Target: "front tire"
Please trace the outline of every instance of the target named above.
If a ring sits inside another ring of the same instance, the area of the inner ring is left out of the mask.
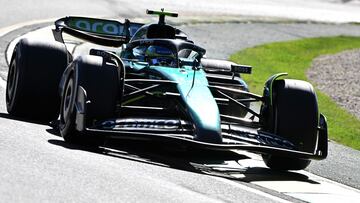
[[[295,146],[296,150],[313,153],[316,149],[318,134],[317,128],[318,124],[319,114],[316,95],[312,86],[310,83],[304,81],[287,79],[285,80],[275,80],[273,88],[273,115],[271,131],[275,134],[291,141]],[[271,155],[263,155],[263,159],[266,165],[272,169],[279,170],[301,170],[306,168],[310,164],[310,160],[294,158],[282,157]]]
[[[118,76],[118,70],[116,66],[104,62],[102,57],[88,55],[77,58],[69,67],[71,69],[65,83],[65,87],[62,93],[62,96],[60,110],[60,133],[65,141],[66,143],[89,144],[96,146],[100,145],[104,142],[101,136],[94,136],[90,137],[83,134],[85,133],[77,131],[75,122],[76,118],[76,100],[78,88],[81,87],[86,91],[86,96],[87,102],[85,115],[86,115],[85,125],[91,127],[94,123],[96,121],[104,119],[113,118],[116,116],[116,107],[120,92]]]

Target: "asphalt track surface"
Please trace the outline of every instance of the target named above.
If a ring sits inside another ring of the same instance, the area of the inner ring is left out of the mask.
[[[237,182],[211,176],[203,175],[196,165],[190,163],[189,158],[176,154],[168,157],[168,151],[160,151],[146,145],[132,145],[134,149],[130,149],[119,144],[117,146],[100,150],[67,144],[47,125],[23,121],[9,117],[6,113],[4,100],[0,99],[0,158],[1,162],[0,169],[0,198],[6,202],[43,201],[100,201],[104,202],[113,201],[131,202],[168,201],[180,202],[187,201],[211,202],[220,201],[249,202],[265,202],[278,201],[274,196],[293,201],[297,201],[278,193],[254,186],[246,182]],[[280,24],[214,24],[181,26],[197,42],[208,50],[208,57],[225,58],[230,54],[237,50],[268,42],[289,40],[306,37],[344,35],[353,35],[360,36],[360,27],[351,25]],[[309,167],[309,171],[351,186],[359,188],[360,182],[359,171],[360,153],[337,144],[330,143],[329,159],[321,162],[315,162]],[[0,65],[2,77],[7,70],[4,58],[4,53],[7,43],[14,38],[26,31],[26,28],[8,34],[0,39]],[[39,12],[33,11],[34,19],[47,18],[67,14],[65,10],[59,11],[50,9],[49,13],[54,11],[51,15]],[[19,15],[18,20],[1,19],[1,27],[32,19],[28,16]],[[94,9],[94,15],[103,15],[103,8],[89,5],[89,10]],[[260,192],[249,191],[249,187],[261,190],[272,195],[269,197]],[[0,97],[4,98],[4,88],[0,88]],[[28,27],[29,31],[35,27]],[[48,6],[44,0],[44,6]]]

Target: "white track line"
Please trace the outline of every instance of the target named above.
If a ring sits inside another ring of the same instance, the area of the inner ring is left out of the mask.
[[[56,18],[51,18],[49,19],[37,20],[29,21],[21,23],[16,24],[2,28],[0,30],[0,37],[1,37],[13,31],[22,27],[38,24],[43,23],[55,22]]]
[[[210,176],[213,178],[217,180],[225,183],[236,187],[242,190],[253,193],[272,200],[282,203],[290,203],[290,201],[277,197],[261,191],[259,190],[254,189],[233,181],[223,178],[218,177],[214,177]]]
[[[0,37],[2,37],[7,34],[17,29],[27,26],[35,25],[36,24],[52,22],[56,19],[54,18],[49,18],[51,19],[36,20],[24,22],[20,23],[5,27],[1,28],[0,29]],[[0,78],[0,87],[5,89],[6,87],[6,82],[1,76]]]

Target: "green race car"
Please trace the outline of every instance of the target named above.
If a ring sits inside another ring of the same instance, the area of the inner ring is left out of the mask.
[[[46,41],[28,38],[20,40],[14,50],[9,68],[6,92],[6,100],[8,113],[18,117],[46,121],[57,120],[60,133],[67,143],[83,143],[90,140],[95,145],[101,145],[105,138],[148,140],[180,144],[184,149],[193,148],[216,152],[242,150],[261,154],[267,166],[273,169],[288,170],[298,170],[306,168],[312,159],[324,159],[327,155],[327,126],[325,117],[319,112],[316,96],[312,85],[304,81],[289,79],[279,79],[286,74],[281,73],[270,77],[265,83],[263,95],[257,95],[249,92],[246,82],[241,78],[241,74],[250,74],[252,67],[227,61],[205,58],[206,50],[192,42],[185,33],[174,27],[165,23],[165,16],[177,17],[176,13],[148,10],[146,13],[159,16],[159,22],[145,25],[127,20],[123,23],[113,20],[79,17],[67,17],[57,20],[53,32],[55,41]],[[104,49],[91,49],[88,54],[75,57],[67,49],[63,37],[63,33],[103,46]],[[105,47],[118,47],[110,51]]]

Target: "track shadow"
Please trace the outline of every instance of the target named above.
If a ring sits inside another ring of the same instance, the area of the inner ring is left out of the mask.
[[[72,150],[82,150],[90,152],[123,159],[149,164],[165,167],[188,171],[193,172],[197,172],[193,166],[185,159],[183,155],[179,155],[178,153],[174,152],[170,152],[165,150],[159,149],[157,145],[152,145],[152,146],[148,143],[139,142],[135,143],[130,141],[126,141],[117,144],[111,143],[111,147],[109,146],[97,147],[86,146],[73,144],[69,144],[61,140],[50,139],[52,140],[48,140],[49,143],[66,148]]]
[[[47,132],[51,134],[56,136],[61,137],[61,136],[58,129],[50,128],[51,129],[46,129]]]
[[[81,150],[124,159],[134,161],[165,167],[192,172],[222,177],[245,182],[262,181],[299,181],[314,184],[319,184],[301,173],[284,171],[276,171],[263,167],[243,167],[238,164],[238,166],[229,166],[226,162],[231,161],[237,164],[236,160],[247,159],[250,157],[236,153],[230,152],[221,153],[203,150],[201,151],[193,149],[185,149],[178,145],[169,143],[148,141],[114,140],[108,139],[103,147],[94,147],[67,143],[61,140],[55,139],[51,139],[47,141],[51,144],[63,147],[72,150]],[[49,128],[45,130],[54,136],[61,137],[56,122],[44,122],[36,120],[20,118],[4,113],[0,113],[0,117],[13,120],[49,126]]]
[[[221,154],[208,151],[201,151],[190,149],[182,149],[178,146],[167,143],[161,143],[146,141],[116,140],[107,140],[104,146],[97,148],[71,144],[63,142],[65,141],[52,139],[47,141],[52,144],[72,150],[82,150],[86,151],[133,161],[181,170],[226,178],[245,182],[262,181],[296,181],[305,182],[313,184],[320,184],[308,178],[309,177],[300,173],[288,171],[276,171],[263,167],[243,167],[238,164],[237,160],[246,159],[250,157],[236,153]],[[234,164],[229,165],[229,161]],[[58,136],[55,132],[54,134]]]
[[[262,167],[249,167],[241,171],[233,172],[233,171],[218,173],[217,171],[205,172],[206,174],[211,175],[213,174],[221,176],[226,178],[239,180],[245,182],[268,181],[293,181],[304,182],[312,184],[320,184],[320,183],[313,180],[309,179],[309,177],[303,174],[297,172],[289,171],[275,171],[268,168]]]
[[[4,113],[0,113],[0,118],[2,118],[18,121],[26,122],[35,124],[44,125],[48,125],[49,127],[49,122],[46,122],[38,120],[30,119],[22,118],[10,115],[11,114]]]
[[[262,181],[299,181],[314,184],[319,184],[301,173],[284,171],[276,171],[263,167],[244,167],[239,165],[237,160],[246,159],[250,159],[246,155],[230,152],[222,153],[203,150],[185,149],[178,145],[170,143],[162,143],[150,141],[112,140],[108,139],[104,146],[100,147],[95,147],[73,144],[69,144],[61,140],[55,139],[51,139],[47,141],[51,144],[63,147],[72,150],[81,150],[124,159],[165,167],[210,175],[213,176],[218,176],[226,178],[245,182]],[[19,118],[5,113],[0,113],[0,117],[13,120],[27,122],[42,125],[46,125],[50,127],[47,132],[55,136],[59,137],[60,135],[57,122],[44,122],[35,120]],[[227,161],[232,161],[236,166],[229,166]]]
[[[246,175],[247,174],[243,181],[251,182],[256,181],[288,181],[292,180],[293,181],[305,182],[313,184],[320,184],[320,183],[313,180],[309,179],[309,177],[303,174],[295,172],[289,171],[275,171],[268,168],[254,167],[255,168],[250,168],[246,171]]]
[[[51,140],[48,140],[49,143],[55,145],[63,147],[67,149],[74,150],[79,150],[86,151],[94,153],[100,153],[102,154],[104,150],[100,148],[88,146],[72,144],[67,143],[61,140],[49,139]]]

